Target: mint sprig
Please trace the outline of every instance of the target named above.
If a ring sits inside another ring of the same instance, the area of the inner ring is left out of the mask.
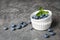
[[[42,16],[44,13],[45,15],[48,14],[48,11],[43,11],[45,10],[41,7],[40,6],[39,11],[36,15],[37,16]]]

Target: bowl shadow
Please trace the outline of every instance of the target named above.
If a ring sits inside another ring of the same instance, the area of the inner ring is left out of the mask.
[[[58,20],[55,18],[52,19],[51,27],[49,28],[56,28],[56,27],[58,24]]]

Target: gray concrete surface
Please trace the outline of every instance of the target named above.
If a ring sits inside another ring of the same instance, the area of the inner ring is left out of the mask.
[[[0,0],[0,40],[60,40],[60,0]],[[40,8],[41,6],[46,9],[48,9],[52,11],[53,13],[53,22],[51,27],[55,30],[53,31],[57,33],[56,34],[55,36],[50,36],[50,38],[47,38],[47,39],[43,37],[44,34],[49,32],[45,31],[40,31],[34,30],[30,30],[32,27],[32,25],[30,24],[26,27],[22,29],[14,31],[11,31],[10,29],[6,31],[3,29],[5,27],[3,26],[10,27],[10,24],[13,23],[17,24],[23,21],[27,22],[30,18],[31,13],[37,10],[38,10],[39,6]]]

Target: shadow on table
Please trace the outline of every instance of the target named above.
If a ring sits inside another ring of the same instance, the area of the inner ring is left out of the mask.
[[[56,28],[57,24],[58,26],[58,21],[55,17],[53,20],[50,28]]]

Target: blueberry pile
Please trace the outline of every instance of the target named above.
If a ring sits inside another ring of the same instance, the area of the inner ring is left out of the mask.
[[[49,28],[47,31],[50,33],[48,35],[47,32],[44,36],[44,38],[49,38],[51,36],[57,35],[55,34],[57,33],[53,32],[53,30]]]
[[[39,16],[34,15],[31,17],[34,19],[40,19],[48,17],[48,14]]]
[[[22,22],[16,25],[14,24],[11,25],[10,28],[11,31],[15,31],[16,29],[20,29],[25,27],[29,24],[31,24],[31,21],[28,21],[28,23],[24,22]],[[8,27],[4,27],[4,30],[8,30],[9,28]]]

